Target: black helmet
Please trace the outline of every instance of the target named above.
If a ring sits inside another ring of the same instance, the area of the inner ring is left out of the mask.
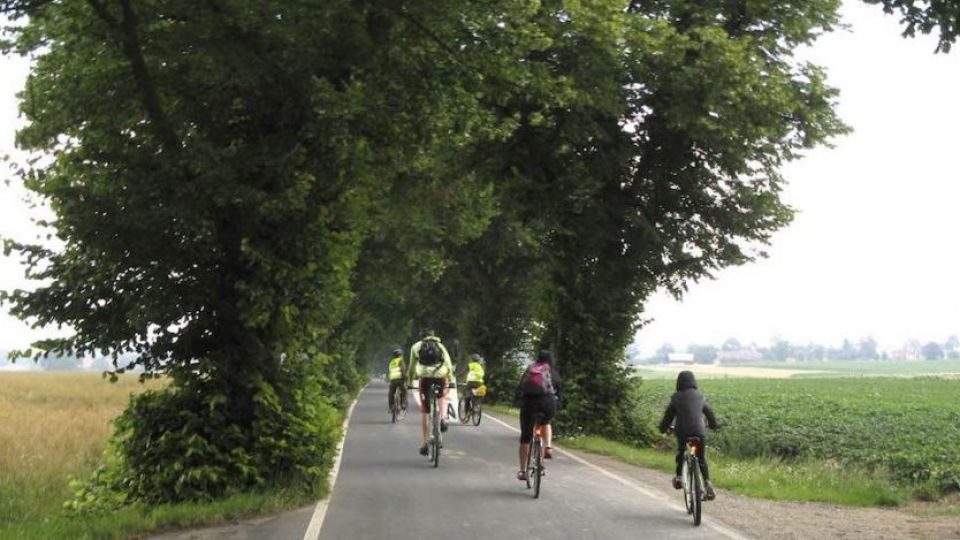
[[[553,365],[553,354],[548,350],[544,349],[539,352],[537,362],[543,362]]]
[[[396,358],[396,356],[402,356],[403,354],[403,350],[400,348],[396,348],[393,350],[393,354]]]
[[[435,337],[435,331],[431,328],[426,328],[423,332],[423,336],[424,338],[431,337]]]

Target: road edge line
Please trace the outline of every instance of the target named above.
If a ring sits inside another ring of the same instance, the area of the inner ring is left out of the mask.
[[[648,497],[662,502],[671,508],[677,511],[685,512],[686,510],[660,494],[636,482],[622,477],[557,446],[552,446],[553,450],[614,480]],[[746,536],[728,527],[707,520],[704,525],[733,540],[749,540]],[[492,415],[486,414],[488,418],[519,434],[519,429],[506,423]]]
[[[348,410],[342,426],[342,437],[336,448],[337,455],[334,462],[333,466],[328,474],[328,494],[316,504],[310,521],[304,536],[304,540],[318,540],[320,536],[320,532],[334,489],[342,459],[343,451],[349,424],[353,411],[361,396],[369,384],[368,382],[359,392]]]

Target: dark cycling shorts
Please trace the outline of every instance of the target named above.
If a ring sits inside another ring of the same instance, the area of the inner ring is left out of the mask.
[[[442,388],[441,397],[445,397],[449,391],[447,381],[445,378],[420,378],[419,383],[420,409],[422,413],[429,413],[429,396],[431,391],[434,386],[439,386]]]
[[[537,414],[542,415],[541,424],[548,424],[555,414],[556,410],[556,401],[554,396],[550,395],[545,396],[537,396],[523,397],[521,401],[520,414],[521,433],[520,438],[520,444],[528,444],[532,441],[534,424]]]

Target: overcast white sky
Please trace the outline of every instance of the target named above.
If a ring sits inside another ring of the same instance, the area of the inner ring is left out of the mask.
[[[860,2],[845,2],[844,16],[852,31],[827,35],[803,56],[828,68],[830,82],[841,90],[839,114],[856,132],[837,140],[834,149],[818,149],[785,169],[790,184],[784,198],[799,211],[794,223],[774,237],[768,259],[719,273],[716,280],[694,284],[681,303],[661,294],[650,300],[645,316],[655,319],[636,335],[641,348],[649,353],[667,341],[680,349],[690,343],[720,343],[728,337],[761,344],[776,336],[796,342],[838,343],[844,338],[876,337],[882,345],[894,346],[909,338],[942,341],[950,334],[960,334],[960,242],[957,237],[960,199],[960,46],[950,55],[934,55],[935,40],[929,36],[908,40],[901,38],[898,20]],[[0,154],[12,153],[17,114],[15,93],[21,88],[28,68],[20,58],[0,57]],[[0,236],[29,240],[35,235],[21,187],[0,187]],[[40,335],[2,311],[0,315],[0,349],[23,346]],[[0,290],[24,285],[21,269],[0,256]],[[0,179],[13,178],[4,167]]]

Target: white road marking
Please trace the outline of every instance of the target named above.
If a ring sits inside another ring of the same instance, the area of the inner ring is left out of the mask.
[[[679,512],[686,512],[686,509],[670,501],[665,497],[649,488],[640,484],[622,477],[565,450],[553,445],[553,450],[614,480],[648,497],[662,502],[670,508]],[[733,540],[749,540],[745,536],[727,527],[711,522],[704,521],[703,524],[721,534]],[[490,415],[484,415],[488,418],[512,431],[519,434],[520,430]]]
[[[343,423],[342,429],[343,433],[341,440],[336,448],[337,456],[328,477],[328,493],[326,497],[318,502],[315,508],[307,529],[304,536],[304,540],[319,540],[320,532],[333,492],[334,485],[336,481],[341,463],[343,446],[346,439],[349,421],[353,411],[360,397],[367,386],[360,390],[350,407]]]

